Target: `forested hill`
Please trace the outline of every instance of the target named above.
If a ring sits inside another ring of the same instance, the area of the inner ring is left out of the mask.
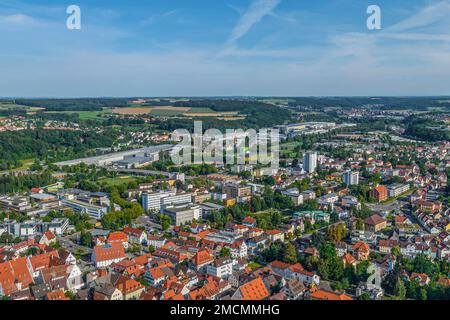
[[[6,170],[18,166],[21,160],[32,158],[37,158],[42,159],[48,157],[54,162],[61,160],[71,159],[88,155],[89,151],[95,148],[107,147],[111,147],[118,133],[111,130],[107,130],[100,134],[92,132],[49,130],[35,129],[37,130],[25,130],[13,132],[3,132],[0,136],[0,153],[2,156],[0,160],[0,170]]]
[[[46,109],[46,111],[100,111],[104,108],[122,107],[127,105],[129,99],[119,98],[81,98],[79,99],[19,99],[15,100],[15,103],[26,106],[35,107],[41,107]]]
[[[381,110],[403,110],[407,109],[420,110],[424,111],[435,108],[450,110],[450,97],[319,97],[302,97],[298,98],[289,98],[289,106],[302,106],[316,108],[338,107],[345,108],[359,108],[363,106],[377,105],[377,108]]]
[[[199,99],[185,102],[179,102],[175,103],[175,106],[195,108],[209,108],[217,112],[237,112],[241,115],[245,116],[245,119],[238,121],[235,125],[232,120],[227,122],[211,119],[202,119],[205,124],[205,128],[212,127],[220,129],[224,127],[255,128],[266,128],[281,124],[288,121],[292,120],[290,111],[274,105],[252,100],[229,100]],[[173,129],[169,124],[167,129]]]

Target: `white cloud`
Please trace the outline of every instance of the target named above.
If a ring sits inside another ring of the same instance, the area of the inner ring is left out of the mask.
[[[16,25],[19,24],[21,25],[26,24],[30,24],[34,22],[34,20],[32,17],[22,14],[12,14],[14,15],[0,16],[0,23],[7,24],[12,24]]]
[[[241,17],[236,25],[233,30],[228,41],[228,45],[233,43],[241,38],[246,35],[253,26],[258,23],[266,16],[272,14],[274,9],[278,6],[281,0],[253,0],[249,7]]]

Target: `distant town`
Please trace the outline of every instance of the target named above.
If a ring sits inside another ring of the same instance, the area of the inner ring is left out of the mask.
[[[0,272],[0,298],[4,300],[360,300],[450,299],[450,189],[448,183],[450,172],[450,100],[442,98],[380,98],[245,98],[9,99],[0,100]],[[178,142],[171,139],[171,133],[178,128],[192,131],[194,121],[203,121],[205,128],[234,129],[270,128],[278,130],[280,139],[279,168],[275,169],[261,164],[225,164],[199,163],[178,166],[171,161],[171,151]]]

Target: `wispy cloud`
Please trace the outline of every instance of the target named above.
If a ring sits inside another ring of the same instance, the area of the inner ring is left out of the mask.
[[[437,22],[447,19],[450,13],[450,0],[444,0],[428,6],[424,8],[414,15],[386,29],[386,31],[393,32],[398,32],[407,31],[421,27],[425,27]]]
[[[174,16],[178,14],[181,10],[179,9],[175,9],[168,11],[158,15],[153,15],[141,21],[141,25],[146,26],[155,24],[162,21],[166,19]]]
[[[31,17],[27,15],[23,14],[11,14],[13,15],[0,16],[0,23],[6,24],[19,25],[30,24],[36,21]]]
[[[281,0],[253,0],[249,7],[241,17],[236,25],[233,30],[228,40],[228,44],[230,45],[246,35],[253,26],[258,23],[266,16],[272,14],[274,9],[278,6]]]

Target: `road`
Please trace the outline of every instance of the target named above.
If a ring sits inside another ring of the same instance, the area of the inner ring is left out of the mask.
[[[166,172],[162,171],[158,171],[141,169],[129,169],[111,168],[107,168],[108,171],[113,172],[124,173],[134,175],[144,176],[157,175],[161,175],[167,178],[168,178],[172,177],[175,173]],[[193,178],[189,176],[185,176],[186,179],[191,179]]]
[[[401,209],[410,203],[406,200],[402,199],[403,200],[398,199],[398,200],[392,203],[388,204],[382,204],[376,203],[378,204],[370,204],[372,203],[367,204],[367,208],[368,206],[372,211],[381,212],[387,212],[396,211],[398,212],[403,210]]]
[[[81,251],[91,254],[93,251],[91,248],[84,246],[79,245],[72,240],[76,235],[76,234],[72,235],[59,238],[58,240],[60,245],[64,247],[70,252]]]

